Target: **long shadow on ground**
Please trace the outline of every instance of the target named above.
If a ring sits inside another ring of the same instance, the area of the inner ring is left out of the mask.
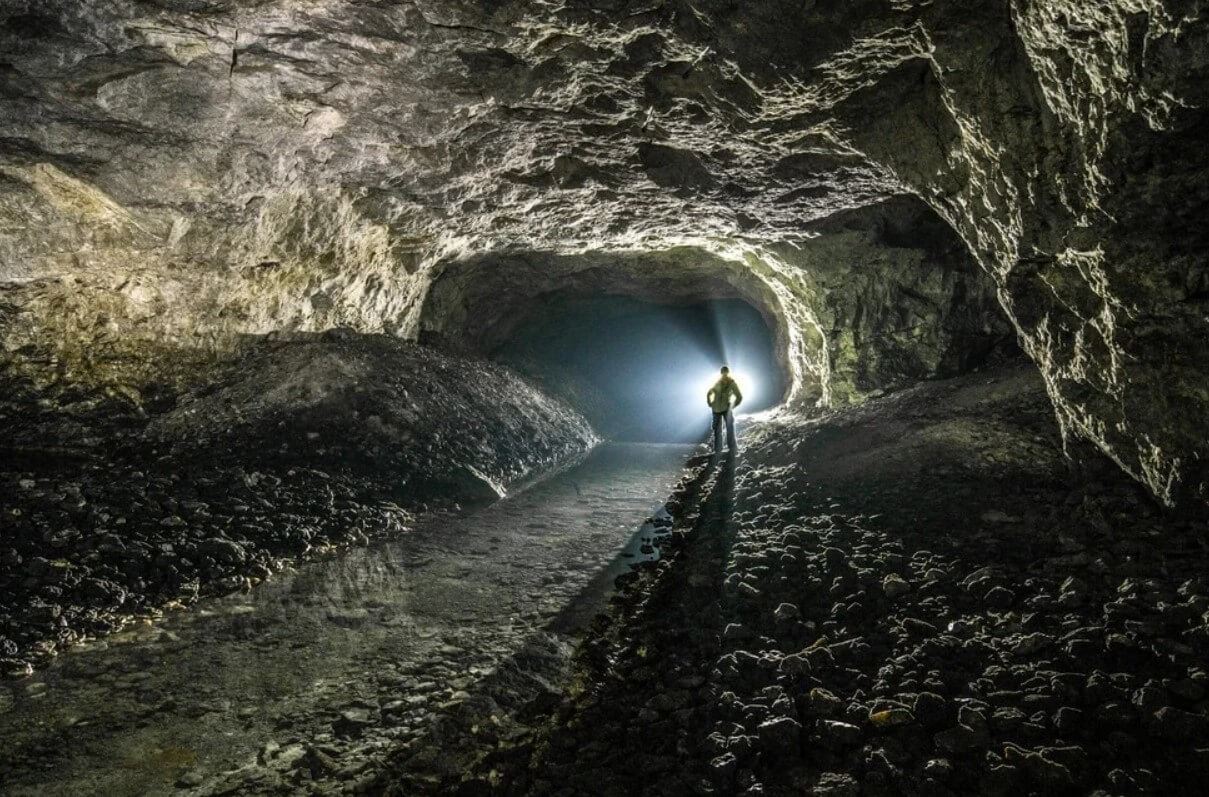
[[[676,519],[658,538],[661,555],[622,574],[609,611],[599,613],[590,621],[586,641],[577,648],[570,633],[583,631],[584,605],[600,607],[605,594],[598,580],[590,583],[565,611],[528,639],[522,650],[468,690],[471,696],[437,721],[428,736],[395,753],[386,771],[369,789],[391,794],[500,792],[525,794],[532,786],[526,775],[532,757],[544,755],[532,743],[543,726],[585,701],[601,706],[619,699],[608,688],[627,689],[631,674],[647,666],[656,651],[629,644],[637,626],[621,619],[633,616],[641,627],[665,626],[669,609],[677,614],[677,623],[708,623],[718,616],[717,601],[731,536],[728,522],[733,495],[734,463],[697,457],[665,506]],[[643,740],[619,736],[598,741],[610,761],[624,762],[628,757],[652,754]],[[674,678],[691,686],[704,678],[691,666],[712,651],[708,648],[679,650],[684,667]],[[674,607],[664,606],[658,596],[685,588],[693,595]],[[688,579],[682,583],[660,587],[648,595],[637,583],[660,584],[668,577]],[[606,686],[590,696],[579,694],[583,685],[600,677]],[[691,637],[664,633],[668,653]],[[690,575],[676,563],[688,558],[701,563]],[[603,571],[605,575],[626,569],[624,559]],[[674,747],[658,754],[674,761]],[[575,783],[572,771],[565,785]]]
[[[1209,672],[1209,585],[1205,519],[1166,516],[1118,470],[1093,466],[1072,479],[1044,389],[1028,365],[931,383],[816,422],[784,417],[751,430],[745,455],[734,472],[719,472],[697,516],[684,518],[685,545],[629,595],[623,622],[604,630],[581,651],[581,683],[508,767],[501,755],[474,786],[504,794],[971,794],[1193,793],[1209,771]]]

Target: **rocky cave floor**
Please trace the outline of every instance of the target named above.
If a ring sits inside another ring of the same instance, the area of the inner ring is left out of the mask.
[[[207,383],[186,391],[144,396],[129,390],[90,391],[32,382],[0,369],[0,617],[0,677],[23,677],[79,641],[109,634],[136,618],[154,618],[204,597],[248,589],[290,564],[404,530],[420,511],[451,510],[496,499],[500,488],[585,450],[596,437],[575,411],[545,396],[507,370],[483,361],[458,359],[386,336],[336,332],[250,341],[240,356],[218,368]]]
[[[423,772],[423,750],[414,743],[378,785],[400,794],[420,791],[523,794],[1200,794],[1209,768],[1209,672],[1209,583],[1204,519],[1166,516],[1112,467],[1086,469],[1072,485],[1042,383],[1028,364],[922,385],[809,424],[787,416],[750,428],[739,460],[704,465],[659,562],[642,568],[578,650],[578,687],[504,743],[486,733],[477,765],[438,784]],[[472,711],[460,725],[464,738],[485,732]],[[459,725],[451,718],[440,741],[447,744]]]
[[[737,459],[694,458],[667,506],[676,520],[662,529],[661,559],[619,577],[611,608],[591,621],[569,673],[560,673],[559,651],[515,650],[509,665],[456,684],[459,698],[437,705],[437,715],[346,772],[310,739],[289,779],[261,782],[257,789],[284,793],[751,794],[1194,793],[1208,772],[1209,553],[1205,518],[1166,514],[1107,463],[1071,476],[1036,368],[1020,363],[903,390],[813,422],[787,412],[747,426]],[[246,587],[301,556],[378,532],[390,534],[436,497],[486,500],[485,487],[518,476],[517,459],[533,472],[590,443],[590,430],[562,405],[495,412],[506,371],[483,364],[479,379],[465,365],[410,345],[332,335],[313,346],[279,341],[261,344],[216,382],[143,417],[112,397],[68,413],[62,400],[43,404],[45,417],[23,416],[5,457],[4,665],[11,676],[47,662],[59,646],[179,600]],[[387,457],[388,441],[414,453],[393,459],[392,473],[426,469],[441,479],[394,492],[355,458],[359,449]],[[357,377],[361,351],[380,366],[381,345],[405,375],[368,398]],[[457,406],[457,417],[417,444],[415,417],[430,417],[412,396]],[[403,700],[418,670],[396,684]],[[9,400],[7,421],[29,401]]]
[[[573,631],[599,611],[612,574],[640,556],[648,515],[679,477],[691,446],[607,443],[487,507],[462,516],[442,514],[419,519],[410,532],[289,568],[253,590],[204,601],[152,624],[139,624],[91,644],[75,646],[32,677],[0,685],[0,792],[9,797],[297,794],[338,794],[359,790],[378,775],[387,754],[426,734],[441,717],[463,702],[490,706],[502,723],[514,709],[561,689],[570,670]]]

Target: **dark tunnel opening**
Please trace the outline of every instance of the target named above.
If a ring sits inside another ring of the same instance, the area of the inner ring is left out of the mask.
[[[744,393],[738,415],[765,410],[781,401],[786,391],[785,377],[778,361],[773,334],[759,311],[741,299],[712,299],[680,304],[659,304],[619,295],[576,296],[555,294],[536,306],[491,355],[530,376],[580,409],[604,436],[616,440],[654,442],[694,442],[705,438],[711,416],[704,397],[723,365],[729,366]]]

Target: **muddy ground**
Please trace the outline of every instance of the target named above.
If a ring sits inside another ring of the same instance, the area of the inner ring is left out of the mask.
[[[314,709],[280,747],[262,750],[249,773],[181,782],[181,788],[292,790],[378,794],[1195,794],[1209,771],[1209,555],[1205,517],[1167,514],[1111,465],[1094,459],[1072,472],[1035,367],[1024,363],[914,387],[815,421],[787,413],[747,425],[737,459],[695,457],[640,549],[651,563],[577,574],[575,595],[611,596],[611,608],[594,617],[564,617],[558,600],[543,602],[546,625],[588,628],[579,646],[527,644],[492,671],[463,672],[451,648],[441,699],[396,736],[393,700],[428,699],[424,665],[385,683],[392,699],[364,697]],[[488,500],[499,483],[587,444],[591,432],[563,405],[507,401],[524,389],[490,365],[471,373],[430,352],[392,343],[353,344],[337,333],[297,361],[292,341],[269,343],[208,388],[139,414],[110,396],[73,415],[55,402],[42,417],[22,416],[9,446],[5,518],[17,518],[4,544],[4,651],[10,673],[48,660],[57,648],[179,599],[248,586],[292,558],[361,539],[358,534],[399,528],[440,496]],[[365,369],[384,356],[375,346],[388,346],[394,366],[416,369],[394,384]],[[344,767],[335,740],[388,731],[369,754],[355,743]],[[281,392],[260,391],[247,375],[267,373]],[[28,748],[20,765],[36,767],[40,748]],[[74,432],[46,438],[39,422]],[[313,721],[332,725],[321,740],[308,729]],[[206,698],[203,714],[231,712]],[[408,467],[441,479],[407,479]]]

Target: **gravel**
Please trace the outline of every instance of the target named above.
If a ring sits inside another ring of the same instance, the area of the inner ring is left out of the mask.
[[[546,728],[499,778],[498,794],[677,794],[858,794],[1195,793],[1209,770],[1209,671],[1209,563],[1203,518],[1167,516],[1110,465],[1086,464],[1076,478],[1068,469],[1043,387],[1027,366],[925,384],[813,423],[786,415],[749,429],[737,467],[720,466],[707,476],[698,505],[689,504],[673,538],[681,540],[646,577],[633,581],[608,634],[585,645],[606,644],[576,701],[550,716]],[[706,676],[675,721],[659,718],[637,734],[627,732],[640,707],[689,672]],[[683,763],[674,777],[643,770],[648,756],[678,755]]]
[[[498,365],[451,357],[385,336],[337,332],[258,341],[203,385],[136,404],[113,394],[0,380],[0,419],[11,432],[0,446],[0,677],[24,677],[72,644],[113,632],[138,616],[153,618],[205,596],[247,590],[291,563],[408,530],[417,513],[495,500],[504,486],[539,472],[597,442],[583,417]]]

